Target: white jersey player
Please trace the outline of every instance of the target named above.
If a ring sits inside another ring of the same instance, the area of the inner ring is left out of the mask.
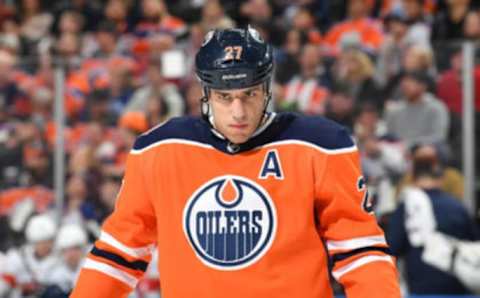
[[[70,292],[77,279],[83,260],[87,252],[88,244],[87,235],[84,229],[80,226],[76,224],[69,224],[60,228],[55,245],[61,255],[62,261],[57,264],[49,276],[48,283],[51,285],[57,286],[60,290],[66,294]]]
[[[27,242],[24,246],[8,251],[5,261],[6,265],[2,272],[3,279],[8,282],[10,294],[10,297],[25,297],[38,295],[46,284],[49,275],[59,259],[53,253],[53,245],[56,232],[56,226],[52,218],[47,215],[36,215],[29,220],[25,232]]]

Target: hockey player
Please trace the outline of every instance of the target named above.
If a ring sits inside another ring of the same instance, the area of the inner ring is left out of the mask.
[[[48,280],[48,284],[57,288],[57,290],[67,294],[72,290],[78,276],[82,262],[87,252],[87,243],[88,245],[87,235],[84,229],[79,224],[69,224],[61,227],[57,236],[55,244],[56,249],[60,252],[63,262],[59,262],[49,274]]]
[[[292,297],[313,298],[333,296],[329,278],[329,259],[333,277],[343,285],[348,298],[400,298],[395,265],[388,251],[383,232],[377,225],[360,171],[357,149],[344,129],[335,123],[320,117],[305,117],[293,114],[277,114],[266,111],[271,97],[272,47],[263,41],[253,28],[219,30],[208,33],[196,57],[196,71],[204,89],[202,104],[203,119],[188,117],[176,118],[145,133],[138,138],[127,160],[125,176],[113,214],[105,222],[100,236],[86,261],[71,297],[127,297],[146,269],[155,245],[159,255],[158,266],[161,278],[162,297],[175,298],[197,297],[201,298]]]
[[[28,222],[25,231],[25,235],[27,242],[24,246],[9,251],[6,256],[5,265],[2,271],[2,278],[9,283],[11,297],[35,297],[40,294],[47,283],[47,279],[49,274],[56,264],[59,261],[53,253],[53,248],[56,231],[56,226],[52,218],[47,214],[33,216]]]

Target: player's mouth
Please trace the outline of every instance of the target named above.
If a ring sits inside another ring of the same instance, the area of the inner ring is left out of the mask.
[[[229,126],[235,129],[237,129],[242,130],[247,128],[248,126],[248,124],[233,124],[229,125]]]

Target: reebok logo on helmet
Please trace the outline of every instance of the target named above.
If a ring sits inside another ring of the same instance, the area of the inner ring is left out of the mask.
[[[222,79],[225,80],[229,80],[242,79],[247,77],[247,74],[243,73],[241,74],[236,74],[222,75]]]

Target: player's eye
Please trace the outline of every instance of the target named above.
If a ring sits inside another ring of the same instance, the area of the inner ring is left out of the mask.
[[[245,95],[248,97],[252,97],[256,96],[256,90],[249,90],[245,92]]]
[[[225,101],[229,101],[231,100],[231,96],[223,94],[221,94],[218,96],[220,100]]]

